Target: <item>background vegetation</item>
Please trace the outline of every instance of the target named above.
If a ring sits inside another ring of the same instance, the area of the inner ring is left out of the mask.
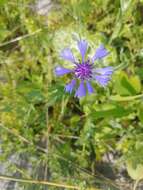
[[[63,0],[58,1],[6,0],[0,0],[0,123],[0,144],[1,149],[0,158],[0,163],[5,169],[0,171],[1,175],[13,176],[13,178],[43,180],[66,184],[75,186],[79,189],[85,188],[116,189],[132,189],[133,180],[137,181],[142,179],[143,149],[143,95],[142,96],[143,87],[143,0]],[[96,91],[93,95],[88,95],[80,101],[64,92],[64,85],[70,77],[56,77],[53,71],[56,65],[61,64],[69,65],[59,58],[59,52],[65,47],[70,44],[76,55],[75,39],[80,36],[88,40],[92,48],[96,48],[101,41],[111,52],[106,60],[106,64],[118,67],[113,76],[112,80],[107,89],[104,89],[93,84]],[[30,190],[63,189],[62,187],[46,186],[40,184],[36,185],[28,183],[18,183],[18,189]],[[105,174],[103,171],[104,166],[108,162]],[[120,174],[124,180],[120,181]]]

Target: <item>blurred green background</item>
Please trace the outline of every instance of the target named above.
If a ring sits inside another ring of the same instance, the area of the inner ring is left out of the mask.
[[[13,176],[13,178],[43,180],[66,184],[75,186],[79,189],[97,189],[109,190],[114,189],[129,190],[133,188],[133,183],[135,189],[138,181],[143,178],[143,87],[143,0],[50,0],[0,0],[0,175],[4,175]],[[79,36],[88,40],[93,52],[100,42],[104,44],[111,53],[106,60],[105,65],[110,65],[118,68],[117,69],[108,87],[104,89],[94,84],[95,93],[79,100],[72,95],[69,95],[64,92],[64,85],[70,80],[68,76],[58,77],[54,75],[54,68],[58,65],[64,65],[68,67],[68,61],[67,63],[59,58],[59,52],[69,45],[73,48],[75,55],[77,55],[75,40]],[[62,187],[48,186],[38,184],[20,183],[10,182],[0,189],[22,189],[26,190],[67,189]],[[0,180],[3,184],[5,180]]]

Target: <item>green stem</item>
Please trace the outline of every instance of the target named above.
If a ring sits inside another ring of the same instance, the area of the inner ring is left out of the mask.
[[[143,98],[143,94],[138,94],[140,95],[130,96],[124,96],[124,97],[119,95],[113,96],[110,97],[110,100],[115,101],[131,101],[137,99]]]
[[[114,71],[121,70],[127,67],[129,65],[126,63],[121,63],[121,64],[115,67],[114,70]]]

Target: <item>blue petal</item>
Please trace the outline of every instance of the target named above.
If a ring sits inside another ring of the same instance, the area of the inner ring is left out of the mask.
[[[93,93],[94,91],[91,85],[87,80],[86,83],[87,89],[89,94]]]
[[[98,59],[101,59],[109,54],[109,52],[105,49],[103,45],[101,44],[99,47],[99,49],[98,47],[92,59],[92,63],[93,62]]]
[[[107,86],[108,82],[110,81],[110,77],[107,75],[96,75],[95,78],[96,80],[99,84],[100,85],[104,87]]]
[[[82,62],[84,62],[85,55],[88,47],[88,43],[84,40],[80,40],[79,42],[78,40],[78,47],[80,51],[82,59]]]
[[[75,62],[75,59],[72,52],[69,48],[67,48],[63,50],[60,55],[61,57],[62,58],[69,61],[74,62]]]
[[[84,86],[84,82],[82,80],[76,92],[75,96],[79,98],[80,98],[86,95],[86,91]]]
[[[112,72],[113,74],[114,68],[112,67],[107,67],[103,68],[95,69],[93,72],[93,76],[92,76],[101,86],[105,87],[107,85],[111,78]]]
[[[59,66],[55,68],[55,74],[59,76],[61,76],[68,73],[72,72],[72,70],[68,69],[67,69]]]
[[[65,91],[70,93],[71,94],[76,84],[76,80],[74,78],[70,83],[65,86]]]
[[[95,69],[95,72],[100,74],[103,75],[111,75],[113,72],[114,68],[112,67],[107,67],[103,68]]]

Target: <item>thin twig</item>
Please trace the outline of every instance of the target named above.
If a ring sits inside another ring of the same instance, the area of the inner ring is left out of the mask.
[[[140,179],[139,179],[135,181],[133,188],[133,190],[136,190],[138,185],[140,184],[138,183],[142,180]]]
[[[19,41],[34,35],[39,33],[43,30],[41,28],[29,34],[26,34],[22,36],[20,36],[16,38],[6,42],[0,44],[0,47],[2,47],[9,44]]]
[[[50,135],[51,136],[59,137],[63,138],[76,139],[80,139],[78,138],[80,137],[76,136],[69,135],[57,134],[52,135],[54,134]]]
[[[58,183],[46,181],[39,180],[29,179],[22,179],[9,176],[0,175],[0,180],[5,180],[18,182],[27,183],[36,184],[47,185],[51,186],[60,187],[71,189],[80,190],[80,188],[76,186],[69,185]]]

